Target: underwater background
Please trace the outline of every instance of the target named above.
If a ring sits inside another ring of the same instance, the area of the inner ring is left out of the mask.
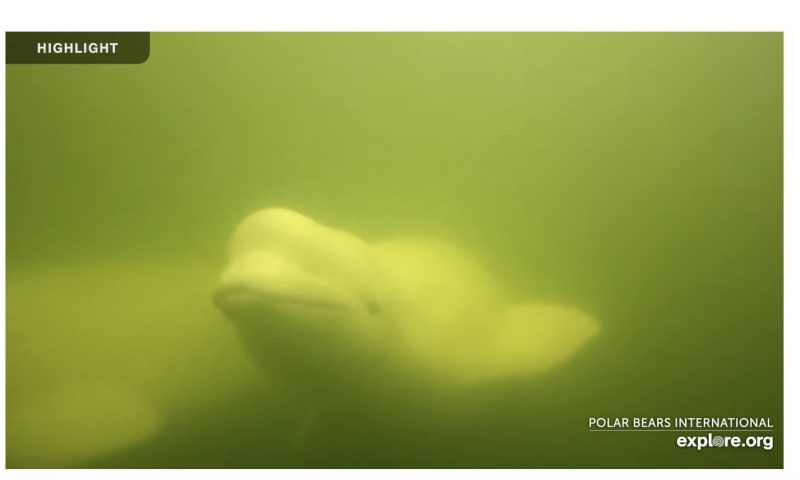
[[[782,463],[783,374],[782,299],[782,33],[152,33],[150,58],[141,65],[7,65],[7,251],[6,370],[7,466],[242,467],[780,467]],[[590,312],[602,327],[600,334],[565,364],[546,373],[487,392],[492,404],[458,426],[438,425],[435,432],[408,430],[378,442],[361,425],[343,426],[337,439],[308,445],[300,455],[291,447],[293,402],[280,396],[246,355],[229,325],[211,304],[211,291],[223,265],[228,234],[245,215],[268,206],[286,206],[371,241],[411,235],[436,234],[475,254],[500,281],[532,299],[554,301]],[[775,449],[680,449],[671,432],[589,432],[588,417],[770,417],[775,425]]]

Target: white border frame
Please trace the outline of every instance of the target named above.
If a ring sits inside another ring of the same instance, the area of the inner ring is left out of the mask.
[[[799,342],[797,321],[800,295],[798,274],[800,262],[797,251],[800,228],[796,206],[800,205],[797,133],[798,129],[798,103],[800,32],[790,1],[628,0],[571,0],[544,2],[501,0],[488,1],[462,0],[394,0],[381,2],[373,0],[303,0],[281,3],[265,1],[253,6],[244,1],[168,3],[164,1],[146,0],[127,3],[94,0],[64,1],[47,0],[13,3],[7,0],[0,8],[0,23],[5,31],[93,30],[110,31],[784,31],[784,37],[784,447],[784,470],[521,470],[386,470],[378,472],[367,470],[240,470],[231,471],[199,470],[182,471],[170,470],[4,470],[0,474],[15,478],[34,478],[49,477],[83,479],[106,478],[111,475],[123,478],[166,477],[190,475],[194,478],[216,478],[223,473],[226,477],[303,479],[320,477],[358,479],[414,477],[419,478],[526,478],[530,476],[565,479],[587,476],[619,479],[672,478],[688,474],[730,479],[749,478],[796,478],[800,468],[798,445],[800,430],[798,349],[791,348]],[[3,380],[0,385],[3,431],[5,426],[5,358],[4,354],[1,359]],[[5,461],[5,434],[0,439],[1,456]],[[5,221],[5,193],[4,189],[2,214]],[[0,83],[5,93],[5,70]],[[0,141],[5,161],[5,138]],[[0,173],[5,188],[5,167]],[[0,334],[5,349],[4,328]],[[4,254],[0,259],[5,272]],[[0,47],[5,51],[4,35]],[[5,298],[3,294],[2,306],[5,313]],[[5,112],[5,94],[1,104]],[[0,123],[5,127],[5,114]],[[5,247],[4,230],[1,243]]]

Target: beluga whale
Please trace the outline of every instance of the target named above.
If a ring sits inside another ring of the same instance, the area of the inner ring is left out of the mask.
[[[284,208],[267,208],[247,216],[234,231],[228,245],[228,261],[214,290],[214,304],[229,318],[252,359],[266,372],[300,394],[316,407],[368,398],[371,404],[380,399],[434,398],[433,392],[455,392],[492,382],[521,380],[554,368],[569,359],[600,332],[599,322],[591,315],[572,306],[543,302],[519,301],[471,255],[443,241],[401,238],[370,243],[351,233],[322,224],[298,212]]]

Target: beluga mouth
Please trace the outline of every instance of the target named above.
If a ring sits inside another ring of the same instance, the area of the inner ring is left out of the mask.
[[[232,315],[278,310],[297,309],[313,311],[336,311],[345,310],[345,306],[332,300],[286,293],[272,293],[240,284],[219,286],[214,295],[214,304],[224,312]]]

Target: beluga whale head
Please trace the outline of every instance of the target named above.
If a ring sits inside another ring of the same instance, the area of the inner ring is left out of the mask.
[[[235,325],[252,354],[269,370],[297,382],[318,386],[355,371],[361,366],[373,361],[381,352],[380,345],[389,321],[384,318],[381,295],[377,288],[377,274],[370,261],[371,256],[365,243],[349,233],[323,226],[301,214],[282,208],[269,208],[250,215],[235,230],[229,244],[229,261],[220,278],[214,294],[214,303]]]
[[[234,318],[251,314],[260,315],[266,311],[300,317],[309,314],[315,316],[326,313],[368,313],[380,309],[372,289],[369,266],[365,263],[366,246],[361,240],[345,232],[327,228],[298,213],[286,209],[272,208],[255,213],[244,220],[234,233],[229,246],[231,261],[223,273],[215,294],[215,301],[220,308]]]

